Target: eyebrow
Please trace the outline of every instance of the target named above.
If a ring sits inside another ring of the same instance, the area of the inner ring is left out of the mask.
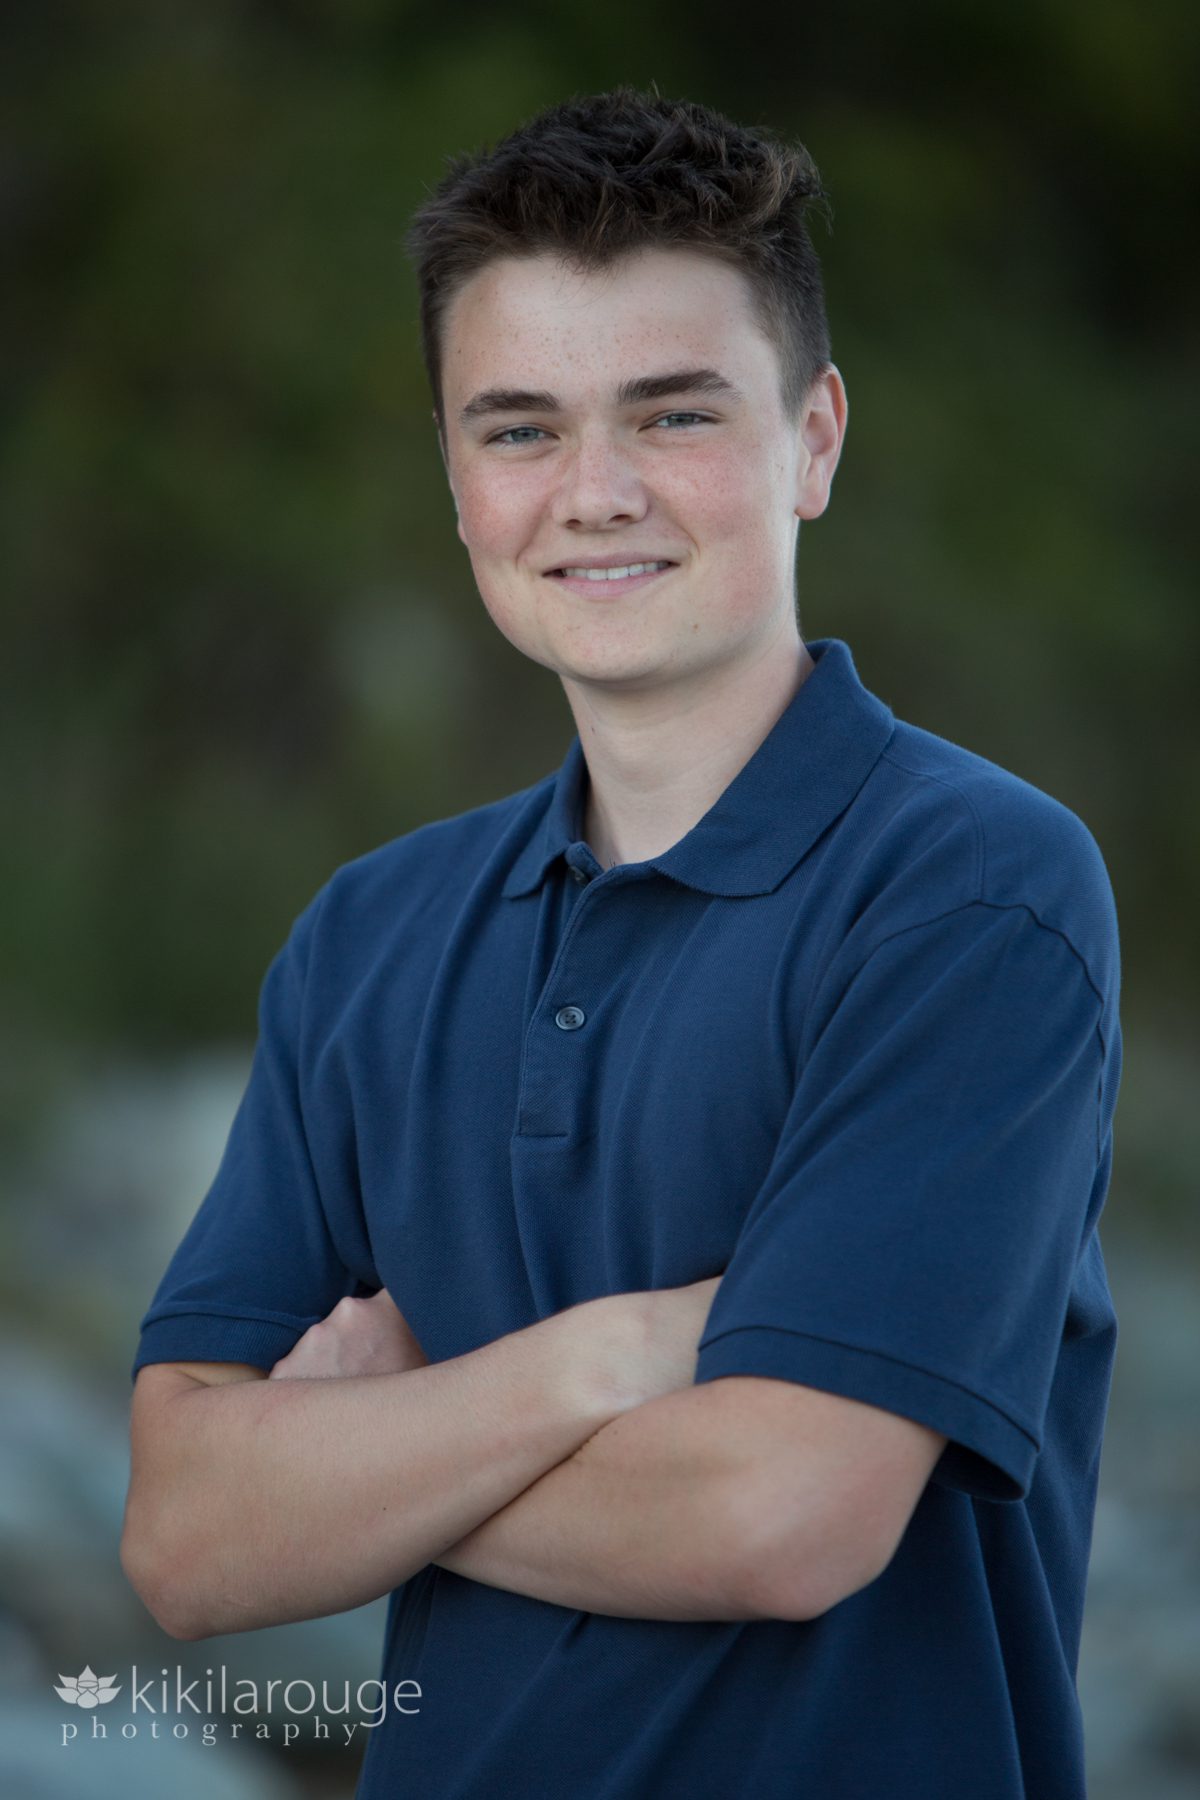
[[[675,370],[631,378],[619,384],[616,396],[618,405],[627,406],[680,395],[709,394],[737,397],[738,391],[719,371],[709,368]],[[462,424],[496,413],[537,411],[547,413],[563,411],[561,400],[550,391],[495,387],[483,390],[474,396],[460,412]]]

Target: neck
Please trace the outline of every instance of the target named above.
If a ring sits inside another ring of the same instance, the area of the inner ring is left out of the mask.
[[[754,754],[815,666],[792,621],[790,631],[778,635],[751,664],[716,671],[706,685],[620,692],[593,688],[563,680],[589,770],[583,830],[584,837],[603,868],[663,854],[698,823]]]

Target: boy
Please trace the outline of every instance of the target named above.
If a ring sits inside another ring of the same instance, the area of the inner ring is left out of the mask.
[[[550,109],[487,155],[457,162],[412,229],[439,443],[480,596],[501,632],[560,678],[578,730],[560,770],[524,792],[411,833],[341,869],[303,912],[264,981],[255,1064],[219,1173],[141,1324],[123,1564],[166,1630],[187,1639],[338,1611],[391,1591],[383,1675],[420,1684],[418,1716],[384,1719],[364,1760],[361,1796],[871,1797],[1068,1800],[1085,1792],[1075,1667],[1115,1325],[1096,1228],[1108,1183],[1120,1050],[1116,916],[1099,850],[1073,813],[992,763],[903,722],[861,684],[844,641],[800,638],[792,575],[799,522],[825,509],[848,418],[804,215],[822,196],[810,158],[699,107],[624,90]]]

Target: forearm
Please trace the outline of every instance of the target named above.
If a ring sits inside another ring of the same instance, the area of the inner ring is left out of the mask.
[[[735,1528],[738,1473],[727,1444],[713,1432],[708,1389],[691,1388],[651,1400],[604,1425],[583,1445],[457,1543],[434,1556],[439,1566],[480,1582],[564,1606],[613,1616],[678,1620],[741,1620],[764,1617],[749,1604],[748,1553]]]
[[[139,1587],[153,1592],[155,1613],[177,1636],[198,1637],[315,1617],[355,1607],[386,1593],[496,1512],[573,1451],[620,1409],[572,1356],[557,1315],[464,1356],[403,1373],[316,1380],[249,1381],[180,1391],[163,1407],[145,1446],[136,1442],[126,1533],[147,1546],[153,1572]]]

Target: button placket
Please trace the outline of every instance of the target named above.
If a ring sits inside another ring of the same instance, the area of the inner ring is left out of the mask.
[[[583,1090],[581,1057],[588,1058],[598,993],[585,1006],[569,998],[572,988],[582,987],[590,993],[600,972],[592,966],[596,941],[588,925],[596,903],[604,904],[604,894],[597,890],[597,877],[587,880],[564,925],[562,937],[526,1033],[516,1137],[563,1138],[572,1134]]]

